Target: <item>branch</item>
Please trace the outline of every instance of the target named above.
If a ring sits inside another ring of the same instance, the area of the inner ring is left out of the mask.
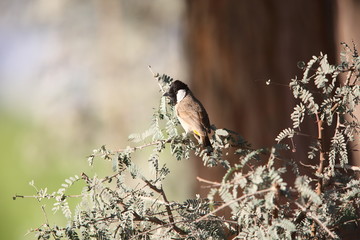
[[[307,211],[307,209],[303,206],[297,202],[294,203],[307,215],[307,216],[311,218],[321,227],[327,232],[332,239],[335,239],[336,237],[329,229],[325,224],[320,221],[316,216],[313,216],[313,214]]]
[[[186,232],[175,225],[174,219],[170,206],[170,204],[166,196],[164,190],[163,192],[162,186],[160,189],[155,186],[148,181],[147,179],[143,178],[143,181],[152,189],[156,192],[160,194],[163,198],[164,202],[166,203],[165,206],[168,216],[170,223],[175,231],[182,235],[185,235],[186,233]]]
[[[33,198],[37,199],[41,198],[45,199],[44,198],[50,199],[51,198],[55,198],[56,196],[51,194],[43,195],[45,196],[33,195],[19,195],[17,194],[12,197],[14,201],[15,200],[18,198]],[[64,195],[61,197],[66,198],[76,198],[84,196],[81,194],[77,194],[79,195]]]
[[[341,166],[340,164],[336,164],[335,167],[338,168],[344,168],[350,170],[356,171],[360,171],[360,167],[359,166],[355,166],[347,165]]]
[[[303,163],[304,162],[299,161],[300,165],[301,165],[308,168],[315,169],[316,169],[316,166],[311,165]]]
[[[319,164],[318,168],[316,172],[319,174],[321,174],[322,173],[324,168],[325,154],[323,139],[323,122],[319,117],[318,113],[316,111],[316,117],[318,133],[318,139],[320,143],[320,149],[319,160]],[[317,194],[320,195],[321,193],[322,184],[321,179],[318,179],[318,181],[316,189]]]
[[[173,224],[171,223],[167,223],[169,224],[165,224],[161,226],[147,230],[147,231],[139,233],[139,234],[132,237],[131,239],[133,239],[140,236],[144,235],[150,232],[155,231],[161,228],[170,226]],[[189,222],[189,220],[182,220],[174,222],[174,224],[176,223],[180,223]],[[187,234],[186,231],[185,234]]]
[[[347,86],[350,85],[350,81],[354,70],[352,66],[349,70],[350,70],[348,73],[344,86],[345,85]]]
[[[236,202],[240,201],[244,199],[255,195],[262,194],[273,191],[276,191],[276,189],[275,187],[271,187],[263,190],[260,190],[254,193],[244,195],[240,197],[226,203],[222,205],[216,209],[209,213],[196,220],[195,222],[198,222],[204,220],[211,215],[212,215],[230,205]]]
[[[165,93],[165,91],[160,83],[160,76],[157,72],[156,75],[152,70],[151,66],[149,65],[148,67],[150,72],[151,72],[153,76],[157,81],[159,86],[162,93]]]
[[[221,186],[221,183],[217,182],[210,181],[202,178],[200,177],[196,177],[196,178],[199,182],[203,182],[209,184],[213,186]]]
[[[118,176],[119,174],[120,176],[120,172],[117,173],[110,176],[106,176],[101,180],[102,184],[104,182],[109,182],[110,183],[114,177]]]
[[[222,184],[221,183],[208,180],[204,179],[200,177],[196,177],[196,179],[200,182],[202,182],[212,185],[212,187],[220,187]],[[240,179],[245,178],[253,174],[255,172],[251,171],[250,172],[244,175],[240,176],[236,178],[233,178],[229,183],[233,184]]]
[[[341,227],[347,224],[355,222],[357,226],[358,224],[359,226],[358,222],[360,221],[360,218],[356,218],[358,219],[353,219],[343,222],[337,224],[330,227],[331,230],[339,229]]]
[[[140,146],[126,148],[124,149],[120,149],[113,152],[119,153],[120,152],[130,151],[135,152],[137,150],[141,150],[141,149],[156,145],[161,144],[159,143],[167,144],[165,143],[170,143],[172,139],[170,138],[166,140],[159,140],[145,144]]]
[[[161,220],[156,217],[148,217],[150,216],[144,217],[146,218],[140,216],[139,214],[134,211],[133,214],[135,218],[134,220],[137,221],[149,221],[163,226],[167,224],[167,223]]]

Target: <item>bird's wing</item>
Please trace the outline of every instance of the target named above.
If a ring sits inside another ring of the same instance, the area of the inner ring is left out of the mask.
[[[206,124],[209,125],[209,120],[207,114],[205,110],[202,106],[197,100],[198,99],[192,99],[196,101],[189,101],[191,96],[187,96],[180,102],[183,104],[178,104],[177,108],[177,112],[178,116],[192,128],[192,129],[189,130],[196,132],[195,133],[200,136],[204,136],[207,134],[208,128],[211,126],[206,126]]]

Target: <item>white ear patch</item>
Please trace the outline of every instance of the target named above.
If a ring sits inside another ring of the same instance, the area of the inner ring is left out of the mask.
[[[183,98],[184,98],[186,94],[186,90],[182,89],[178,90],[178,91],[176,95],[176,99],[178,104]]]

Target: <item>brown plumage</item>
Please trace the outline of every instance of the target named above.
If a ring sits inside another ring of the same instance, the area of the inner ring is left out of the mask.
[[[211,132],[210,123],[207,112],[199,100],[194,97],[191,91],[186,84],[178,80],[177,80],[171,84],[169,91],[165,95],[170,97],[171,102],[175,105],[175,110],[179,120],[186,133],[192,132],[198,141],[203,144],[204,148],[207,148],[212,151],[212,147],[208,135]]]

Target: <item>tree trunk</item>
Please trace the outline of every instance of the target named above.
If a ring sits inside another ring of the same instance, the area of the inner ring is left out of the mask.
[[[296,67],[298,61],[308,61],[313,55],[317,55],[321,52],[329,54],[329,61],[334,62],[335,48],[333,26],[334,5],[332,1],[270,1],[266,0],[250,1],[199,1],[187,1],[187,24],[188,28],[187,39],[189,74],[192,90],[208,110],[211,123],[220,128],[225,127],[237,131],[256,148],[272,146],[278,133],[291,125],[290,114],[294,105],[288,86],[289,81],[296,76],[302,76],[302,71]],[[197,161],[198,176],[205,178],[219,181],[224,172],[220,168],[208,169],[203,169],[201,161]],[[298,150],[296,154],[302,158],[306,156],[308,150],[301,148],[302,144],[308,144],[299,142],[297,146]],[[316,124],[310,124],[308,131],[316,133]],[[273,82],[268,86],[264,83],[269,79]]]
[[[307,0],[285,1],[270,1],[266,0],[248,1],[241,1],[231,0],[225,1],[187,0],[187,33],[186,44],[190,83],[194,93],[203,103],[209,115],[211,123],[220,128],[228,128],[237,131],[256,148],[271,146],[277,134],[282,130],[291,126],[290,114],[294,106],[292,94],[288,87],[289,81],[296,76],[302,77],[302,70],[297,68],[297,62],[301,61],[308,62],[313,55],[318,55],[322,52],[327,54],[330,63],[334,64],[338,62],[338,54],[341,41],[345,41],[351,46],[351,40],[360,40],[360,32],[358,26],[353,26],[360,21],[359,11],[360,7],[359,1],[350,0],[342,1],[315,1]],[[202,161],[197,161],[197,175],[203,178],[215,181],[220,181],[224,172],[220,167],[211,169],[202,167]],[[296,159],[306,162],[309,140],[303,139],[297,139],[297,146]],[[302,126],[302,131],[317,134],[316,122],[309,119],[306,126]],[[351,239],[354,233],[354,229],[345,229],[341,234],[344,239]],[[354,155],[352,164],[359,165],[360,155]],[[207,191],[198,187],[197,191],[205,195]],[[269,87],[265,83],[268,79],[272,81]]]

